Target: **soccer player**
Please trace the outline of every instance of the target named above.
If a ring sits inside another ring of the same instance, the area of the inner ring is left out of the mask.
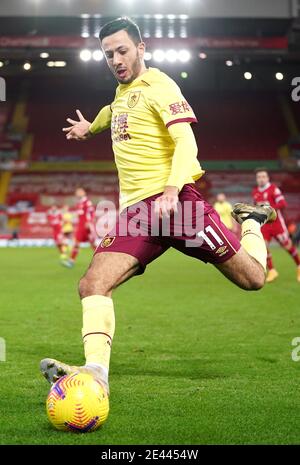
[[[272,207],[236,204],[232,213],[242,228],[242,238],[240,243],[232,232],[221,222],[218,214],[194,187],[194,182],[204,174],[197,158],[197,146],[190,124],[196,121],[196,116],[175,82],[164,73],[154,68],[146,68],[144,60],[145,45],[142,40],[138,26],[128,18],[119,18],[104,25],[100,32],[100,42],[109,67],[119,84],[113,102],[101,109],[92,124],[77,110],[79,121],[68,118],[70,126],[64,129],[67,139],[84,140],[111,127],[113,149],[119,176],[120,190],[120,215],[114,232],[109,233],[99,245],[87,271],[80,281],[79,288],[83,312],[83,324],[82,333],[86,363],[82,367],[68,365],[53,359],[42,359],[40,366],[43,374],[50,383],[64,375],[78,371],[90,373],[109,391],[108,377],[111,348],[115,330],[115,318],[112,296],[115,288],[133,276],[144,272],[147,265],[171,247],[199,260],[213,264],[216,268],[239,287],[246,290],[257,290],[265,286],[266,248],[261,232],[261,226],[275,218],[276,214]],[[156,220],[160,224],[176,216],[180,209],[186,214],[185,231],[177,235],[173,226],[169,234],[152,234],[150,228]],[[145,233],[138,235],[124,232],[140,208],[144,213]],[[191,235],[189,229],[200,219],[203,224]],[[193,247],[189,241],[191,237],[201,245]],[[197,213],[197,204],[202,208]]]
[[[226,227],[231,231],[234,229],[233,220],[231,213],[232,211],[232,207],[231,203],[227,201],[226,195],[223,193],[219,193],[216,198],[216,202],[214,204],[214,208],[220,216],[221,220]]]
[[[268,253],[267,258],[267,264],[268,272],[266,280],[269,283],[274,281],[279,275],[278,271],[274,267],[273,261],[269,246],[272,239],[275,239],[291,256],[297,267],[297,281],[300,282],[300,258],[297,249],[290,239],[289,233],[282,214],[282,210],[286,207],[287,203],[280,189],[275,184],[270,182],[270,178],[268,172],[265,168],[258,168],[256,171],[256,181],[257,185],[252,192],[252,196],[255,204],[259,204],[267,201],[277,212],[277,219],[271,224],[267,224],[262,227],[262,233],[267,245],[267,249]]]
[[[56,245],[61,255],[62,253],[63,255],[63,243],[62,222],[62,214],[60,210],[56,205],[52,205],[50,209],[47,212],[47,218],[48,222],[52,228],[53,232],[53,238]]]
[[[78,221],[74,237],[74,245],[72,250],[71,255],[69,260],[65,261],[64,265],[68,267],[73,267],[77,256],[79,252],[81,242],[89,242],[92,248],[95,249],[96,237],[95,227],[94,223],[95,217],[95,209],[92,203],[88,198],[86,192],[83,188],[76,188],[75,195],[77,199],[76,210]]]
[[[70,253],[71,253],[73,241],[73,229],[74,231],[73,222],[73,215],[67,205],[65,205],[62,210],[62,226],[61,228],[63,236],[63,242],[61,258],[61,262],[64,266],[68,266],[68,261]]]

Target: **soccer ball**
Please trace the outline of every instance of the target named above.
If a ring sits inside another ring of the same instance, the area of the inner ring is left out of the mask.
[[[78,372],[70,375],[66,375],[60,378],[51,388],[46,401],[47,416],[51,424],[58,430],[78,432],[88,432],[93,431],[100,427],[108,417],[109,407],[109,400],[106,392],[101,383],[94,379],[91,375]]]

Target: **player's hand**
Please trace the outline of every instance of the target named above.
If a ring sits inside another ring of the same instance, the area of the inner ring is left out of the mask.
[[[155,214],[159,216],[159,218],[167,217],[168,218],[173,214],[177,212],[178,197],[179,189],[173,186],[166,186],[163,194],[155,200]]]
[[[79,120],[80,121],[76,121],[70,118],[67,118],[66,121],[71,124],[71,126],[63,128],[62,131],[66,133],[66,138],[69,140],[73,139],[78,140],[84,140],[88,139],[91,135],[89,131],[89,130],[91,123],[84,118],[81,112],[77,109],[76,112],[78,116]]]

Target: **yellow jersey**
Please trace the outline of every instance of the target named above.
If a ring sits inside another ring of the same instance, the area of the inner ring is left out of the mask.
[[[217,212],[220,216],[221,220],[225,225],[228,229],[232,230],[233,228],[233,220],[231,214],[232,209],[232,205],[227,201],[223,202],[215,202],[214,207]]]
[[[73,232],[73,221],[72,223],[73,216],[70,212],[66,212],[62,214],[63,223],[62,228],[62,232],[66,234],[69,233]]]
[[[197,122],[194,112],[182,94],[180,89],[174,81],[164,73],[155,68],[150,68],[130,84],[119,84],[116,90],[115,98],[110,106],[111,114],[110,124],[113,150],[119,177],[120,189],[120,206],[121,210],[139,201],[164,190],[171,172],[172,161],[175,145],[168,131],[168,127],[173,124],[183,122]],[[203,175],[203,171],[198,160],[196,155],[184,184],[192,183]],[[91,133],[97,133],[97,117],[89,128]],[[109,126],[109,115],[104,117],[108,120],[104,125]],[[110,107],[105,107],[108,112]]]

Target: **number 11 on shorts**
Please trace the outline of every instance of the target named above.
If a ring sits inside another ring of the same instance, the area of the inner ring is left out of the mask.
[[[216,247],[212,241],[208,236],[206,233],[209,233],[221,247],[224,243],[220,237],[214,230],[211,225],[210,225],[205,228],[205,231],[199,231],[197,234],[197,236],[202,238],[208,245],[211,249],[211,250],[215,250],[217,248]]]

